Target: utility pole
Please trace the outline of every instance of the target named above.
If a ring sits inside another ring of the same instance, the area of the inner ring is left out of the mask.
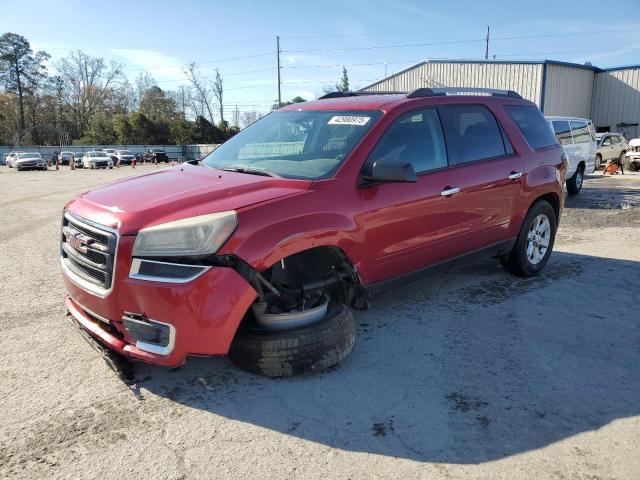
[[[180,87],[181,91],[182,103],[182,123],[183,131],[181,135],[181,153],[186,159],[186,154],[185,137],[184,139],[186,128],[186,121],[185,104],[185,100],[184,87],[182,84]]]
[[[276,37],[277,43],[277,71],[278,93],[278,108],[280,108],[282,104],[281,99],[281,76],[280,55],[281,51],[280,50],[280,40],[279,36]]]
[[[489,50],[490,32],[490,26],[487,26],[486,43],[485,56],[485,60],[487,60],[489,56]]]

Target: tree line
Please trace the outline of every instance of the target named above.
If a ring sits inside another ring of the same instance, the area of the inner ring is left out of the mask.
[[[216,92],[222,102],[223,88],[222,78],[218,72],[213,91],[198,73],[195,64],[190,65],[192,85],[179,91],[162,90],[148,72],[141,73],[132,84],[125,76],[122,65],[89,55],[79,50],[53,63],[53,74],[48,64],[51,55],[43,51],[34,52],[27,38],[14,33],[5,33],[0,38],[0,145],[12,145],[19,133],[21,144],[58,144],[62,140],[75,144],[160,144],[221,143],[261,116],[258,112],[243,112],[232,126],[224,117],[221,102],[218,116],[206,106],[210,101],[210,91]]]

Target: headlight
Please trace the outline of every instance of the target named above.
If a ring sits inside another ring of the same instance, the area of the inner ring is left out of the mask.
[[[132,255],[149,257],[194,256],[213,254],[220,248],[233,232],[237,225],[237,215],[235,211],[217,213],[193,217],[163,224],[141,230],[136,237]]]

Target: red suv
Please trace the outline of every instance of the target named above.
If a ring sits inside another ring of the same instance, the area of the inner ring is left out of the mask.
[[[66,205],[62,225],[61,258],[69,319],[98,344],[131,358],[168,366],[180,365],[188,355],[228,355],[243,368],[273,377],[318,371],[342,360],[354,346],[355,331],[351,308],[368,308],[371,294],[479,253],[496,257],[508,271],[521,276],[536,275],[548,262],[563,205],[566,157],[537,106],[511,91],[425,88],[411,93],[330,94],[319,100],[288,106],[268,115],[226,142],[197,164],[187,164],[120,181],[84,193]]]

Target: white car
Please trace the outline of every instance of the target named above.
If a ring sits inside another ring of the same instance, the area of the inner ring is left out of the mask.
[[[116,150],[115,153],[116,161],[119,161],[121,165],[122,164],[130,165],[133,161],[135,159],[135,155],[133,155],[130,151],[126,150]]]
[[[590,119],[571,117],[547,116],[546,118],[559,143],[563,148],[568,158],[569,164],[566,176],[566,185],[569,193],[576,194],[581,190],[583,183],[585,173],[592,173],[596,167],[596,154],[597,146],[595,130]]]
[[[628,141],[628,150],[625,156],[625,167],[629,168],[629,170],[637,171],[640,170],[640,138],[636,138]]]
[[[19,170],[34,169],[47,170],[47,164],[40,153],[36,152],[30,152],[26,153],[17,153],[12,160],[12,166]]]
[[[23,153],[25,152],[17,151],[11,151],[7,156],[5,160],[6,161],[6,165],[13,169],[14,166],[14,162],[18,153]]]
[[[91,151],[85,153],[83,157],[83,167],[92,169],[99,168],[113,168],[113,161],[109,155],[103,151]]]

